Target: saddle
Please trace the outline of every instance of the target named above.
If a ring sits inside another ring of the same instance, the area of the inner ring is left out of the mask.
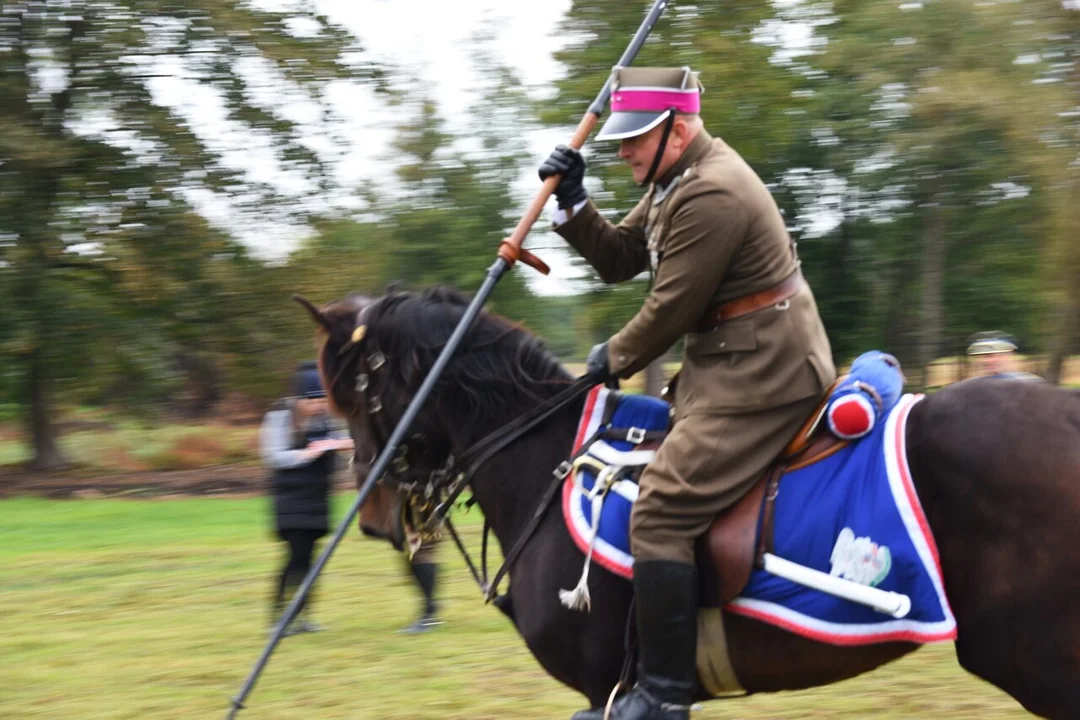
[[[830,395],[845,378],[839,378],[826,390],[817,407],[777,459],[763,474],[741,500],[718,516],[705,534],[697,540],[695,550],[699,574],[700,602],[703,607],[722,607],[737,597],[747,585],[754,567],[761,565],[764,554],[773,550],[773,510],[781,479],[786,472],[808,466],[846,447],[849,443],[828,432],[823,422]]]
[[[778,457],[739,501],[718,516],[705,534],[695,542],[695,552],[699,573],[700,602],[703,607],[721,607],[740,595],[749,581],[754,567],[762,565],[764,553],[773,552],[773,518],[779,485],[784,473],[811,465],[846,447],[849,443],[830,432],[825,419],[830,397],[845,378],[840,378],[826,390],[815,409]],[[639,430],[635,428],[613,427],[613,416],[621,401],[617,399],[605,405],[597,434],[578,453],[572,464],[573,469],[585,469],[595,474],[596,481],[586,492],[593,504],[592,517],[597,519],[601,513],[597,503],[602,503],[608,489],[624,477],[635,482],[667,434],[667,430]],[[608,442],[634,448],[629,450],[617,449]],[[595,527],[592,532],[583,532],[583,536],[595,535]]]

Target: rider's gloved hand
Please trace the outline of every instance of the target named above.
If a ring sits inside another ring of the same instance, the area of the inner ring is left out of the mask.
[[[542,181],[554,175],[562,175],[555,190],[558,207],[562,209],[572,208],[589,197],[583,185],[586,163],[580,152],[566,145],[558,145],[548,158],[539,166],[539,175]]]
[[[587,357],[586,366],[586,373],[591,376],[599,383],[603,383],[610,379],[611,375],[608,356],[608,343],[604,342],[596,345],[591,349]]]

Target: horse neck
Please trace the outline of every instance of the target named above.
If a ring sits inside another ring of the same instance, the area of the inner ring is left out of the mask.
[[[473,495],[499,541],[504,553],[508,552],[530,521],[538,506],[554,481],[552,473],[559,464],[570,456],[575,433],[584,405],[584,398],[579,398],[557,412],[547,421],[504,449],[479,470],[471,481]]]

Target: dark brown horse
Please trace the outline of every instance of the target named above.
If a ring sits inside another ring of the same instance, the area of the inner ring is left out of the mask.
[[[919,497],[938,545],[946,590],[958,625],[957,656],[963,668],[1006,691],[1033,713],[1052,718],[1080,718],[1080,394],[1039,383],[972,379],[941,390],[914,406],[907,427],[908,457]],[[365,507],[360,521],[365,531],[402,543],[396,490],[414,473],[413,483],[437,466],[448,452],[459,456],[478,440],[565,388],[573,379],[533,336],[503,319],[482,314],[416,420],[398,472]],[[319,360],[335,406],[348,419],[357,446],[374,450],[383,444],[465,309],[466,299],[451,290],[438,289],[419,294],[391,294],[375,300],[357,297],[311,310],[324,338]],[[512,568],[512,581],[501,605],[539,662],[553,677],[584,694],[593,707],[602,707],[619,678],[624,658],[623,640],[632,584],[605,571],[591,576],[592,612],[571,611],[559,604],[558,591],[576,584],[582,559],[557,509],[545,515]],[[822,644],[739,615],[723,616],[733,670],[748,693],[793,690],[832,683],[863,673],[917,649],[906,643],[845,647]],[[517,542],[549,484],[552,469],[568,457],[583,402],[570,403],[484,464],[470,479],[471,490],[505,553]]]

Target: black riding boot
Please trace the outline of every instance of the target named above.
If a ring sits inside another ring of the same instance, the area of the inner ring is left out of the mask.
[[[634,564],[634,583],[640,658],[638,668],[637,684],[630,693],[618,699],[612,706],[610,720],[685,720],[689,717],[696,677],[697,607],[696,567],[691,564],[662,560],[643,560]],[[603,709],[575,713],[574,720],[590,720],[603,718]]]
[[[411,570],[424,596],[424,604],[421,616],[413,623],[401,631],[406,634],[416,634],[424,632],[441,623],[436,619],[437,605],[434,600],[434,596],[437,573],[437,565],[433,563],[410,563]]]

